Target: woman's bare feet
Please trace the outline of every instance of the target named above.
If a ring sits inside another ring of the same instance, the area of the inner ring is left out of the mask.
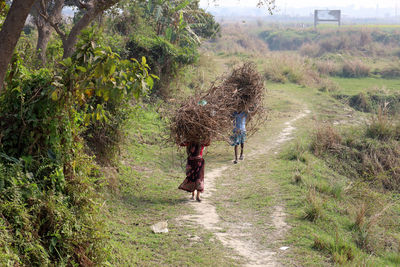
[[[193,200],[194,200],[194,192],[192,192],[192,195],[190,199]]]
[[[200,196],[200,192],[198,190],[197,193],[196,200],[199,202],[201,202]]]

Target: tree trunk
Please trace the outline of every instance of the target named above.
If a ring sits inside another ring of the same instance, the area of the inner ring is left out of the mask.
[[[37,1],[34,5],[32,14],[34,18],[34,21],[38,30],[37,53],[38,59],[43,67],[46,63],[46,53],[48,42],[50,41],[51,35],[53,28],[51,25],[58,25],[62,18],[62,10],[64,6],[64,0],[59,0],[55,1],[51,7],[49,6],[50,0],[46,0],[41,2]]]
[[[82,30],[88,26],[100,13],[111,7],[121,0],[91,0],[85,3],[86,12],[83,16],[73,27],[70,32],[68,36],[63,43],[64,52],[63,59],[69,57],[74,53],[75,47],[78,37]]]
[[[14,50],[19,38],[27,17],[35,0],[14,0],[8,13],[5,21],[0,32],[0,92],[1,94],[4,81],[8,66],[11,60]]]
[[[63,58],[67,58],[71,56],[74,52],[76,43],[77,43],[78,37],[82,30],[87,27],[90,23],[96,16],[96,10],[94,6],[90,6],[87,11],[79,21],[75,24],[71,30],[71,31],[63,44],[64,51]]]
[[[51,34],[53,29],[52,28],[49,24],[45,23],[40,27],[36,27],[38,28],[38,36],[37,47],[36,47],[38,59],[43,67],[46,63],[46,52],[48,43],[50,40]]]

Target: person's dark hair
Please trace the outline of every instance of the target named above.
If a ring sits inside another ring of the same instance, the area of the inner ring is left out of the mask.
[[[187,152],[188,156],[198,156],[200,152],[201,148],[201,145],[197,143],[192,143],[187,146]]]

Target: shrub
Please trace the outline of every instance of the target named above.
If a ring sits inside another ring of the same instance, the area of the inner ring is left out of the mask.
[[[389,94],[383,90],[372,90],[365,93],[363,92],[356,95],[349,97],[349,105],[358,111],[374,113],[378,113],[378,112],[383,105],[387,114],[394,115],[398,114],[400,110],[400,94],[397,93]]]
[[[311,144],[311,150],[314,154],[318,156],[330,151],[333,150],[339,149],[340,146],[342,141],[342,138],[338,132],[332,127],[334,126],[326,125],[322,125],[318,127],[317,127],[313,136]]]
[[[203,44],[208,50],[212,50],[219,53],[239,55],[245,54],[249,55],[266,55],[269,51],[267,44],[260,39],[256,36],[252,35],[247,27],[241,25],[235,24],[237,25],[224,26],[222,29],[222,33],[219,37],[214,39],[212,43],[207,43]]]
[[[366,77],[370,75],[370,67],[364,63],[360,60],[347,60],[343,63],[341,76],[348,78]]]
[[[380,72],[382,78],[391,79],[395,78],[399,78],[400,76],[400,66],[394,65],[392,65],[385,68],[381,71]]]
[[[320,50],[320,46],[316,43],[306,43],[302,45],[300,49],[300,54],[304,56],[315,57],[313,58],[320,56],[321,54]]]
[[[367,112],[371,112],[373,109],[373,105],[371,101],[369,96],[362,92],[357,95],[352,96],[349,100],[349,105],[354,108],[360,111]]]
[[[297,56],[290,56],[282,54],[278,55],[270,56],[264,70],[264,76],[269,80],[276,82],[284,83],[288,81],[294,83],[305,86],[315,87],[319,85],[320,79],[319,74],[313,69],[311,65],[306,58],[304,58]]]
[[[144,58],[141,63],[117,60],[119,57],[108,48],[96,47],[93,41],[80,41],[74,56],[61,62],[59,69],[51,71],[47,69],[28,71],[17,57],[9,73],[7,86],[0,96],[0,205],[1,223],[7,225],[8,234],[4,234],[5,238],[12,238],[13,242],[8,245],[9,251],[13,251],[18,257],[9,254],[15,261],[13,265],[33,266],[62,265],[101,265],[105,255],[104,251],[102,223],[98,218],[95,189],[99,189],[99,174],[92,158],[84,153],[85,145],[82,134],[86,126],[95,128],[99,126],[96,122],[110,114],[121,115],[106,104],[109,103],[118,106],[126,101],[128,96],[138,97],[151,87],[151,77],[147,71],[148,67]],[[84,32],[84,36],[93,34],[93,30]]]
[[[355,248],[349,243],[340,237],[338,232],[333,240],[331,237],[322,238],[315,235],[314,240],[313,248],[317,250],[322,251],[329,253],[335,263],[340,264],[344,264],[351,261],[355,258]]]
[[[299,161],[305,163],[307,160],[305,154],[307,150],[306,146],[304,144],[297,142],[295,144],[287,148],[285,152],[283,154],[283,158],[289,160],[294,160]]]
[[[374,253],[378,253],[384,249],[383,235],[379,231],[379,222],[384,215],[385,217],[385,212],[388,206],[384,207],[374,214],[368,208],[366,203],[361,203],[358,210],[356,211],[354,223],[352,227],[354,232],[354,239],[358,247],[363,250],[370,254]]]
[[[165,97],[168,96],[168,84],[171,78],[175,76],[180,68],[184,65],[195,63],[198,58],[197,46],[188,44],[181,47],[174,45],[162,37],[152,37],[142,36],[138,35],[131,39],[127,44],[128,58],[137,58],[146,57],[153,72],[160,77],[160,81],[156,83],[153,92],[154,94]]]
[[[289,28],[282,31],[278,31],[268,30],[260,33],[260,37],[268,44],[270,50],[298,50],[304,43],[308,43],[317,37],[317,32],[305,30],[301,30],[301,31]]]
[[[305,213],[304,218],[312,222],[315,222],[323,217],[323,204],[322,200],[318,198],[316,193],[315,188],[310,188],[307,197],[307,205],[305,209]]]
[[[316,61],[315,64],[317,70],[320,74],[325,75],[336,76],[340,74],[341,70],[340,71],[340,66],[335,62],[331,60],[319,60],[321,61]]]
[[[398,123],[394,123],[387,119],[378,117],[374,119],[364,128],[355,128],[340,135],[330,127],[318,127],[315,133],[310,148],[315,155],[325,158],[330,166],[336,169],[342,174],[354,179],[360,178],[371,183],[371,185],[380,186],[384,189],[400,191],[400,174],[399,170],[400,162],[400,147],[399,128]]]
[[[378,114],[373,116],[371,122],[367,125],[366,130],[366,135],[367,137],[384,141],[388,141],[392,139],[396,140],[400,140],[399,124],[396,125],[390,118],[384,109],[380,108],[379,107]]]
[[[318,85],[318,90],[322,92],[327,92],[331,93],[336,92],[340,90],[340,86],[335,82],[331,80],[326,78],[327,79],[321,79]]]

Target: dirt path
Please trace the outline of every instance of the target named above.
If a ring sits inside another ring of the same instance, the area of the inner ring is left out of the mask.
[[[200,203],[194,202],[190,202],[197,214],[184,216],[178,219],[197,224],[212,232],[225,246],[234,250],[245,259],[245,266],[280,266],[277,257],[278,248],[273,245],[276,241],[282,238],[289,227],[285,221],[286,215],[284,211],[284,207],[279,204],[273,207],[270,225],[273,230],[269,234],[269,241],[272,248],[264,249],[258,248],[256,242],[252,241],[251,236],[245,228],[251,228],[252,224],[248,223],[235,224],[223,222],[217,212],[215,204],[211,201],[211,197],[216,191],[215,181],[225,171],[231,166],[231,163],[217,169],[213,169],[206,173],[206,183],[207,189],[203,195],[203,201]],[[281,145],[291,139],[291,134],[297,129],[292,125],[297,121],[305,117],[311,111],[305,110],[285,123],[283,130],[275,137],[265,141],[262,147],[249,153],[247,157],[253,157],[263,155],[267,156],[277,152]]]

